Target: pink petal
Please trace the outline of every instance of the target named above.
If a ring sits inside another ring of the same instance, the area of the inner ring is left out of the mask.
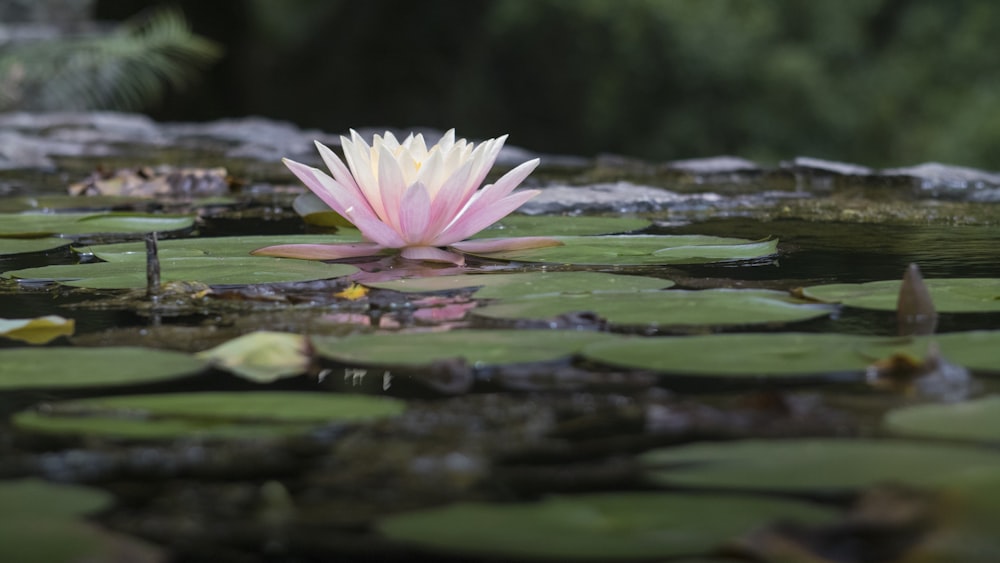
[[[380,217],[384,217],[384,209],[382,204],[378,181],[371,161],[372,155],[371,147],[363,140],[357,132],[351,129],[352,140],[341,137],[342,145],[347,163],[364,197],[370,205],[372,210]]]
[[[431,200],[424,183],[418,182],[408,188],[401,201],[399,221],[399,231],[405,242],[412,244],[424,244],[434,235],[427,232],[431,217]]]
[[[383,222],[388,224],[398,231],[400,230],[399,221],[401,200],[407,189],[401,170],[394,157],[385,146],[379,146],[379,153],[378,173],[379,191],[384,211],[378,214]]]
[[[464,265],[464,257],[460,254],[447,251],[435,247],[427,246],[415,246],[411,247],[402,248],[401,255],[405,259],[439,262],[451,263],[459,266]]]
[[[354,257],[373,256],[379,253],[385,247],[372,243],[345,243],[341,244],[290,244],[269,246],[252,251],[250,255],[261,256],[269,256],[313,260],[331,260]]]
[[[318,141],[314,142],[324,162],[333,175],[333,178],[339,183],[344,186],[355,190],[359,198],[364,199],[364,195],[351,172],[340,158],[329,148]]]
[[[352,222],[362,233],[368,239],[387,247],[400,247],[406,245],[396,231],[383,223],[377,218],[363,198],[358,197],[358,193],[341,185],[321,171],[294,161],[283,159],[286,166],[318,196],[334,210]]]
[[[471,199],[465,212],[434,240],[434,245],[448,246],[465,239],[483,230],[515,210],[528,200],[538,194],[540,190],[524,190],[494,202],[483,203],[487,198],[482,197],[488,195],[485,188],[476,194],[480,197]]]
[[[472,171],[472,162],[466,162],[447,179],[434,197],[431,207],[431,215],[428,227],[428,232],[435,233],[440,233],[453,221],[459,210],[463,208],[476,191],[477,185],[470,183],[469,177]]]
[[[504,135],[496,139],[490,141],[479,147],[484,153],[477,156],[473,159],[476,165],[476,170],[471,181],[477,187],[481,185],[489,171],[492,167],[508,136]]]
[[[507,238],[468,240],[455,243],[449,246],[460,251],[477,254],[516,250],[521,250],[564,245],[557,239],[546,237],[514,237]]]

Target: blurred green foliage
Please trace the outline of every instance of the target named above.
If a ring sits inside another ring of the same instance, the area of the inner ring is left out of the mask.
[[[59,37],[0,45],[0,111],[25,110],[48,111],[101,109],[140,110],[158,101],[170,88],[181,90],[198,77],[198,71],[221,56],[220,48],[210,41],[192,34],[183,17],[175,10],[166,9],[151,12],[125,23],[108,33],[71,34]]]
[[[1000,46],[1000,3],[990,0],[843,0],[824,2],[793,0],[504,0],[403,2],[392,0],[265,0],[179,2],[204,34],[227,42],[231,51],[213,92],[227,101],[215,104],[232,114],[253,113],[288,119],[305,126],[337,131],[364,125],[456,127],[462,135],[485,137],[510,131],[512,142],[538,150],[582,154],[613,152],[660,160],[730,153],[766,161],[805,155],[885,166],[936,160],[998,169],[992,149],[1000,140],[1000,66],[996,61]],[[99,0],[98,5],[137,4],[128,0]]]

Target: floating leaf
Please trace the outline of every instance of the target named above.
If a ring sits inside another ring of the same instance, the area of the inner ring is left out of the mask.
[[[165,232],[188,229],[194,225],[194,219],[190,217],[152,214],[124,213],[106,213],[100,214],[78,213],[62,213],[58,214],[40,213],[28,213],[10,214],[0,214],[0,237],[37,237],[58,234],[69,236],[93,234]]]
[[[866,368],[875,358],[865,354],[865,348],[875,340],[849,335],[802,333],[776,333],[772,334],[741,333],[661,338],[629,338],[589,345],[582,353],[589,359],[619,367],[649,370],[677,375],[757,378],[762,377],[781,377],[814,376],[825,374],[851,375],[858,380],[862,377]]]
[[[324,202],[312,192],[308,192],[298,196],[293,202],[293,208],[303,219],[308,224],[323,227],[353,228],[353,224],[339,214],[334,211]]]
[[[176,378],[197,373],[205,367],[204,363],[186,354],[163,350],[132,347],[81,348],[73,347],[50,347],[46,348],[21,348],[0,350],[0,389],[42,389],[88,387],[116,385],[133,385]]]
[[[4,238],[0,238],[0,257],[11,255],[44,252],[67,247],[72,244],[72,240],[63,238],[47,237],[41,238],[13,239]]]
[[[488,238],[542,236],[573,236],[624,233],[640,230],[650,226],[651,222],[645,219],[620,217],[576,216],[541,216],[509,215],[493,225],[473,236],[474,239]]]
[[[269,383],[282,378],[298,375],[305,372],[310,362],[309,345],[304,335],[267,331],[257,331],[239,337],[208,350],[195,354],[199,358],[210,362],[218,367],[255,382],[262,383]]]
[[[579,311],[593,312],[615,325],[663,328],[678,328],[700,326],[735,326],[795,322],[829,315],[830,309],[793,298],[784,292],[765,290],[743,290],[713,289],[694,291],[669,290],[660,291],[590,293],[574,295],[568,294],[512,299],[472,311],[477,316],[499,319],[527,319],[540,321]]]
[[[76,321],[55,315],[49,315],[30,319],[0,319],[0,336],[33,344],[43,344],[51,341],[61,336],[68,336],[73,334]]]
[[[831,509],[792,500],[737,495],[630,492],[626,493],[598,493],[573,496],[553,496],[534,503],[463,503],[394,515],[377,522],[376,529],[390,538],[445,552],[464,555],[483,555],[507,560],[514,558],[618,561],[636,559],[654,559],[711,552],[731,540],[769,521],[792,521],[802,524],[819,524],[833,522],[838,514]]]
[[[858,489],[881,483],[893,483],[914,486],[940,486],[956,482],[977,471],[1000,467],[1000,451],[969,446],[923,443],[898,440],[816,438],[812,439],[753,440],[719,443],[703,443],[653,450],[641,456],[641,461],[648,469],[648,476],[654,482],[670,486],[685,486],[756,490],[805,491]]]
[[[30,431],[120,438],[149,439],[188,437],[219,438],[256,438],[300,433],[322,424],[361,422],[400,414],[405,408],[405,402],[394,399],[375,396],[273,391],[269,392],[206,392],[106,397],[59,402],[48,405],[43,409],[22,412],[15,415],[13,421],[17,427]]]
[[[110,495],[100,490],[70,485],[47,483],[34,478],[0,482],[0,544],[0,561],[23,563],[74,563],[82,561],[112,561],[126,554],[130,560],[139,563],[151,563],[163,561],[162,555],[152,547],[124,537],[112,534],[85,522],[78,517],[106,508],[113,501]]]
[[[187,257],[250,257],[251,251],[271,245],[284,244],[316,244],[346,242],[354,242],[360,240],[360,235],[339,233],[335,235],[295,235],[194,238],[164,240],[158,242],[158,255],[161,259]],[[146,251],[144,242],[128,242],[114,244],[92,245],[82,250],[103,260],[111,262],[130,261],[146,261]]]
[[[860,351],[867,356],[875,358],[884,358],[894,354],[904,354],[916,359],[923,359],[928,356],[930,343],[934,342],[938,345],[941,357],[950,362],[958,364],[976,372],[1000,374],[1000,355],[996,352],[1000,347],[1000,331],[966,331],[919,337],[887,339],[873,339]]]
[[[161,282],[199,282],[209,285],[247,285],[252,284],[298,282],[336,278],[357,272],[357,268],[343,264],[327,264],[320,262],[264,257],[186,257],[164,258],[160,260]],[[64,285],[100,289],[133,289],[146,287],[146,263],[127,259],[122,261],[67,265],[55,265],[4,272],[3,276],[30,282],[57,282]]]
[[[1000,312],[1000,279],[990,278],[968,278],[946,279],[924,279],[938,313],[947,313]],[[902,282],[898,280],[885,280],[858,284],[831,284],[814,286],[803,288],[802,293],[806,297],[830,303],[841,303],[846,306],[887,311],[896,311],[899,291]]]
[[[482,254],[488,258],[529,262],[589,265],[691,264],[753,259],[771,255],[776,252],[777,240],[751,241],[743,239],[696,235],[620,235],[616,236],[563,236],[553,237],[562,242],[563,246]]]
[[[590,343],[615,337],[611,335],[594,332],[546,330],[454,330],[449,332],[413,333],[358,334],[341,338],[325,337],[312,337],[312,344],[319,355],[341,362],[383,366],[420,366],[460,357],[470,365],[481,366],[558,360],[572,355]]]
[[[531,295],[567,293],[576,294],[611,291],[631,291],[669,288],[675,283],[665,279],[594,272],[522,272],[518,273],[499,273],[412,278],[381,282],[365,283],[369,286],[406,292],[425,292],[451,290],[473,287],[481,287],[475,293],[475,298],[504,298]]]
[[[36,196],[13,198],[0,198],[0,213],[32,211],[42,212],[61,211],[86,211],[91,212],[108,211],[115,209],[145,208],[151,204],[150,200],[137,197],[121,196],[94,196],[82,197],[66,195],[41,195]]]
[[[884,426],[893,433],[932,438],[1000,442],[1000,396],[993,395],[960,403],[915,405],[892,410],[885,417]]]

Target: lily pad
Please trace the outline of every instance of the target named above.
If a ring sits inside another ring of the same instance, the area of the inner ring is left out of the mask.
[[[649,220],[637,218],[586,216],[541,216],[509,215],[486,229],[473,236],[474,239],[507,237],[547,236],[565,236],[598,235],[630,232],[644,229],[652,224]]]
[[[156,550],[133,540],[111,534],[83,521],[80,517],[106,508],[112,503],[112,496],[101,490],[71,485],[48,483],[34,478],[0,482],[0,504],[4,509],[0,514],[0,560],[21,563],[67,563],[83,561],[110,561],[126,552],[129,559],[139,562],[163,561]]]
[[[560,246],[523,250],[515,250],[483,254],[483,257],[515,261],[586,265],[694,264],[753,259],[775,254],[778,240],[755,241],[733,238],[697,235],[613,235],[609,236],[562,236],[552,237],[564,243]]]
[[[668,288],[675,284],[671,280],[596,272],[522,272],[518,273],[497,273],[474,275],[445,276],[403,279],[384,282],[365,283],[369,286],[405,292],[425,292],[449,290],[472,287],[480,287],[473,296],[480,299],[518,297],[528,295],[557,294],[563,293],[578,294],[612,291],[633,291]]]
[[[247,285],[252,284],[298,282],[336,278],[357,272],[357,268],[348,265],[266,257],[219,257],[178,257],[160,259],[161,282],[197,281],[210,285]],[[99,289],[134,289],[147,287],[145,263],[127,259],[122,261],[67,265],[55,265],[4,272],[3,276],[29,282],[57,282],[63,285]]]
[[[320,393],[274,391],[270,392],[206,392],[106,397],[60,402],[46,405],[44,409],[26,411],[15,415],[12,422],[23,430],[40,432],[136,439],[162,439],[184,437],[219,438],[256,438],[301,433],[320,425],[331,423],[355,423],[397,415],[405,410],[405,402],[385,397]]]
[[[943,279],[925,279],[936,309],[940,313],[1000,312],[1000,279],[990,278],[969,278]],[[895,311],[901,280],[884,280],[857,284],[832,284],[807,287],[802,290],[803,295],[813,299],[852,307],[888,311]]]
[[[298,196],[293,202],[293,208],[303,219],[308,224],[323,227],[353,228],[353,224],[345,218],[334,211],[324,202],[317,196],[311,192],[307,192]]]
[[[68,211],[103,211],[115,209],[121,209],[145,207],[151,203],[149,199],[129,196],[88,196],[84,197],[67,195],[40,195],[36,196],[0,199],[0,212],[6,213],[11,212],[36,211],[44,212],[53,210]]]
[[[904,354],[918,360],[926,358],[930,352],[930,343],[936,343],[941,356],[950,362],[958,364],[973,371],[988,374],[1000,373],[1000,356],[997,352],[1000,347],[1000,331],[964,331],[937,335],[906,338],[872,339],[861,352],[872,358],[886,357],[893,353]]]
[[[994,395],[960,403],[919,405],[900,408],[891,411],[885,416],[884,427],[893,433],[923,437],[991,442],[1000,442],[1000,396]]]
[[[855,378],[861,378],[867,366],[877,359],[866,355],[864,350],[874,339],[848,335],[804,333],[778,333],[772,334],[741,333],[662,338],[627,338],[609,342],[596,343],[585,348],[583,353],[586,358],[614,366],[648,370],[677,375],[735,377],[784,377],[815,376],[825,374],[853,374]]]
[[[157,249],[159,258],[232,257],[249,258],[251,251],[271,245],[288,244],[315,244],[349,242],[356,242],[360,240],[360,235],[350,231],[346,234],[324,235],[296,235],[248,236],[175,239],[159,241]],[[111,262],[132,261],[146,262],[146,250],[144,242],[127,242],[125,243],[94,245],[86,247],[81,252],[92,254],[103,260]]]
[[[194,223],[193,217],[131,213],[61,213],[57,214],[41,213],[0,214],[0,237],[39,237],[56,234],[72,236],[92,234],[167,232],[191,228]]]
[[[653,450],[641,456],[641,461],[648,469],[647,475],[652,481],[663,485],[804,492],[826,490],[851,490],[882,483],[893,483],[920,487],[949,485],[979,470],[1000,468],[1000,451],[969,446],[926,443],[898,440],[816,438],[812,439],[758,440],[718,443],[704,443]]]
[[[0,350],[0,390],[13,389],[48,389],[140,384],[171,379],[196,373],[206,367],[203,362],[183,353],[136,347],[108,347],[100,348],[50,347],[46,348],[21,348]]]
[[[375,525],[380,532],[390,538],[449,553],[506,558],[557,559],[617,561],[635,559],[652,559],[707,553],[767,522],[778,520],[809,524],[819,524],[833,522],[839,514],[831,509],[792,500],[735,495],[632,492],[628,493],[598,493],[573,496],[553,496],[534,503],[462,503],[394,515],[380,521]]]
[[[72,244],[73,241],[69,239],[52,237],[43,237],[41,238],[14,239],[0,238],[0,257],[10,255],[45,252],[66,247]]]
[[[326,337],[312,337],[312,344],[319,355],[341,362],[385,366],[417,367],[455,358],[463,358],[469,365],[482,366],[532,362],[553,361],[573,355],[589,343],[615,338],[615,336],[596,332],[545,330],[454,330],[450,332],[361,334],[340,338]]]
[[[29,319],[0,319],[0,336],[33,344],[43,344],[51,341],[60,336],[68,336],[73,334],[76,321],[55,315],[48,315]]]
[[[652,327],[656,328],[708,326],[736,326],[793,322],[826,316],[831,312],[829,306],[817,305],[793,298],[784,292],[765,290],[743,290],[714,289],[694,291],[681,290],[568,294],[512,299],[472,311],[473,315],[497,319],[525,319],[541,321],[569,313],[582,311],[593,312],[615,325]]]

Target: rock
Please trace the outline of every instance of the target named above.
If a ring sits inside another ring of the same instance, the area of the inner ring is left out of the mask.
[[[683,172],[699,176],[755,172],[761,171],[760,167],[755,163],[749,160],[732,156],[717,156],[715,157],[701,158],[671,161],[664,165],[665,169]]]
[[[927,196],[976,201],[1000,201],[1000,174],[972,168],[930,162],[908,167],[881,170],[881,176],[910,178],[916,186],[925,192]]]
[[[864,166],[848,163],[820,159],[809,157],[797,157],[791,161],[784,161],[779,164],[781,168],[796,171],[802,171],[813,174],[819,174],[847,176],[870,176],[876,172],[872,169]]]
[[[694,202],[706,202],[721,199],[718,195],[710,193],[705,194],[683,195],[661,188],[637,185],[627,182],[616,182],[580,186],[556,185],[542,188],[540,194],[519,208],[520,212],[530,215],[576,213],[598,213],[602,212],[633,213],[653,211]]]

